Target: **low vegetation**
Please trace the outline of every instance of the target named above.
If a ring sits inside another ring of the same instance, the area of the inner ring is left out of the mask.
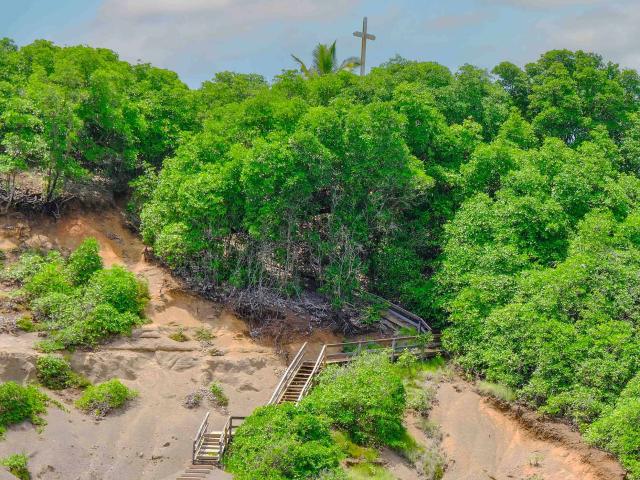
[[[31,476],[28,467],[28,457],[23,454],[16,454],[0,459],[0,464],[8,469],[10,473],[16,477],[20,480],[30,480]]]
[[[332,426],[346,432],[356,443],[364,445],[387,445],[392,447],[402,440],[404,432],[402,421],[406,405],[406,395],[401,375],[385,354],[364,351],[345,367],[330,366],[322,372],[315,387],[303,401],[301,407],[317,415],[326,417]]]
[[[190,340],[190,338],[185,334],[183,329],[179,328],[178,330],[170,334],[169,333],[169,338],[177,342],[185,342]]]
[[[113,410],[122,408],[132,399],[138,395],[136,391],[128,388],[117,379],[113,379],[108,381],[88,387],[81,396],[75,403],[78,408],[97,417],[103,417]]]
[[[72,370],[68,361],[61,357],[50,355],[45,355],[38,358],[36,364],[37,378],[42,385],[53,390],[59,390],[71,387],[85,387],[90,384],[86,379]]]
[[[272,405],[259,408],[238,428],[228,454],[225,457],[225,468],[239,480],[270,480],[316,478],[322,473],[339,469],[339,465],[342,455],[331,435],[330,424],[324,417],[312,414],[289,403],[279,405]]]
[[[386,352],[364,351],[345,367],[328,367],[320,376],[318,384],[298,406],[289,403],[264,407],[252,414],[238,430],[225,461],[228,470],[243,479],[346,478],[390,478],[378,460],[378,447],[388,446],[400,452],[425,472],[424,465],[418,466],[417,462],[425,463],[424,449],[411,438],[403,426],[403,418],[406,406],[405,389],[403,382],[406,365],[400,366],[391,363]],[[337,467],[341,459],[348,459],[346,471]],[[302,434],[313,429],[313,433]],[[296,452],[291,455],[282,452]],[[320,448],[315,442],[321,442]]]
[[[143,313],[148,297],[147,286],[123,267],[103,268],[95,238],[86,238],[66,260],[56,250],[44,255],[30,251],[22,255],[18,261],[7,268],[3,278],[20,283],[25,298],[33,312],[33,318],[20,324],[27,330],[45,330],[49,337],[39,343],[39,348],[44,352],[76,347],[90,347],[102,342],[113,335],[130,334],[132,328],[144,322]]]
[[[24,421],[29,421],[34,425],[39,427],[46,424],[41,415],[46,413],[49,400],[47,396],[43,393],[34,385],[23,386],[11,381],[0,383],[0,439],[4,436],[7,427],[11,425],[20,423]]]
[[[218,383],[214,382],[210,385],[209,390],[213,398],[214,403],[219,406],[226,407],[229,401],[221,386]]]

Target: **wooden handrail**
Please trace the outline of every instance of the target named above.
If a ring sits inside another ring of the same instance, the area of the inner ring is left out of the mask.
[[[302,360],[305,351],[307,346],[307,341],[302,346],[285,372],[282,377],[279,383],[273,393],[267,405],[269,405],[277,403],[286,387],[288,386],[288,381],[294,374]]]
[[[311,385],[312,382],[315,376],[319,371],[320,367],[324,361],[326,354],[327,345],[323,345],[323,346],[318,356],[315,364],[313,369],[301,391],[295,404],[299,403],[306,394]]]
[[[208,419],[211,412],[207,412],[197,432],[193,442],[193,453],[192,458],[195,463],[197,452],[203,439],[205,433],[208,426]]]
[[[415,335],[413,336],[391,337],[387,337],[379,339],[371,339],[356,341],[339,343],[329,344],[324,345],[327,347],[332,347],[348,345],[353,345],[370,343],[374,343],[391,342],[394,340],[399,341],[415,339],[419,338],[419,336]]]

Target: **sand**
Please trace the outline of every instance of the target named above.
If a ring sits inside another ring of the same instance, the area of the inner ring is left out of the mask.
[[[151,297],[146,313],[151,323],[135,331],[131,338],[120,338],[91,352],[75,352],[71,358],[72,366],[95,383],[117,377],[140,394],[129,408],[98,421],[80,412],[71,405],[79,392],[47,392],[66,406],[66,412],[52,406],[46,416],[47,425],[40,434],[29,422],[10,428],[6,440],[0,442],[0,457],[14,453],[26,453],[29,457],[30,469],[36,479],[101,479],[136,480],[174,478],[190,461],[193,437],[206,412],[211,411],[210,429],[222,428],[228,412],[205,403],[194,410],[182,406],[183,397],[214,380],[220,383],[229,398],[228,411],[236,415],[246,415],[269,399],[285,363],[267,346],[258,344],[249,337],[247,325],[219,305],[184,291],[179,282],[164,269],[144,260],[142,243],[127,229],[116,210],[99,214],[73,214],[57,222],[49,219],[28,222],[20,217],[5,218],[0,226],[0,245],[6,249],[16,248],[25,242],[34,246],[74,249],[87,235],[98,239],[105,265],[123,264],[148,281]],[[36,334],[21,333],[17,335],[0,334],[0,380],[28,381],[35,378],[35,360],[37,356],[32,347],[38,339]],[[209,346],[197,341],[176,342],[167,337],[179,327],[191,338],[196,328],[207,327],[216,335]],[[218,357],[208,354],[212,346],[224,354]],[[218,472],[211,476],[226,477]]]
[[[527,429],[523,423],[475,392],[469,384],[461,381],[440,384],[437,396],[437,403],[429,418],[439,424],[443,435],[442,447],[450,462],[443,480],[534,480],[622,480],[624,472],[616,461],[604,453],[589,447],[580,441],[579,435],[564,424],[546,423],[542,429],[531,423]],[[552,436],[544,431],[550,429],[556,431]],[[540,437],[554,437],[544,441]]]

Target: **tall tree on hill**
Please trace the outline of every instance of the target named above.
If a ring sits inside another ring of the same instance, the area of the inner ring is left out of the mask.
[[[334,41],[331,45],[325,44],[319,44],[314,48],[312,56],[314,61],[310,68],[299,58],[292,54],[293,59],[299,64],[301,72],[308,77],[319,75],[324,75],[344,70],[351,71],[360,65],[360,60],[356,57],[349,57],[339,64],[338,63],[336,49],[336,42]]]

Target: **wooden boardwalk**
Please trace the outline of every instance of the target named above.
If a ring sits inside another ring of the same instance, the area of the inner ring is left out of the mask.
[[[433,333],[433,339],[429,344],[425,344],[422,335],[397,336],[324,345],[317,356],[309,358],[308,345],[305,341],[282,376],[267,405],[289,402],[297,404],[305,397],[310,390],[316,377],[326,365],[348,363],[363,351],[381,350],[388,353],[393,362],[405,351],[409,351],[422,358],[434,357],[441,352],[439,334],[434,334],[428,324],[421,318],[393,304],[386,310],[381,321],[383,327],[397,331],[401,328],[409,328],[421,333]],[[213,466],[220,464],[223,454],[228,447],[235,431],[246,417],[229,416],[225,425],[221,431],[209,431],[208,419],[210,414],[207,413],[194,439],[192,464],[177,480],[206,478]]]

